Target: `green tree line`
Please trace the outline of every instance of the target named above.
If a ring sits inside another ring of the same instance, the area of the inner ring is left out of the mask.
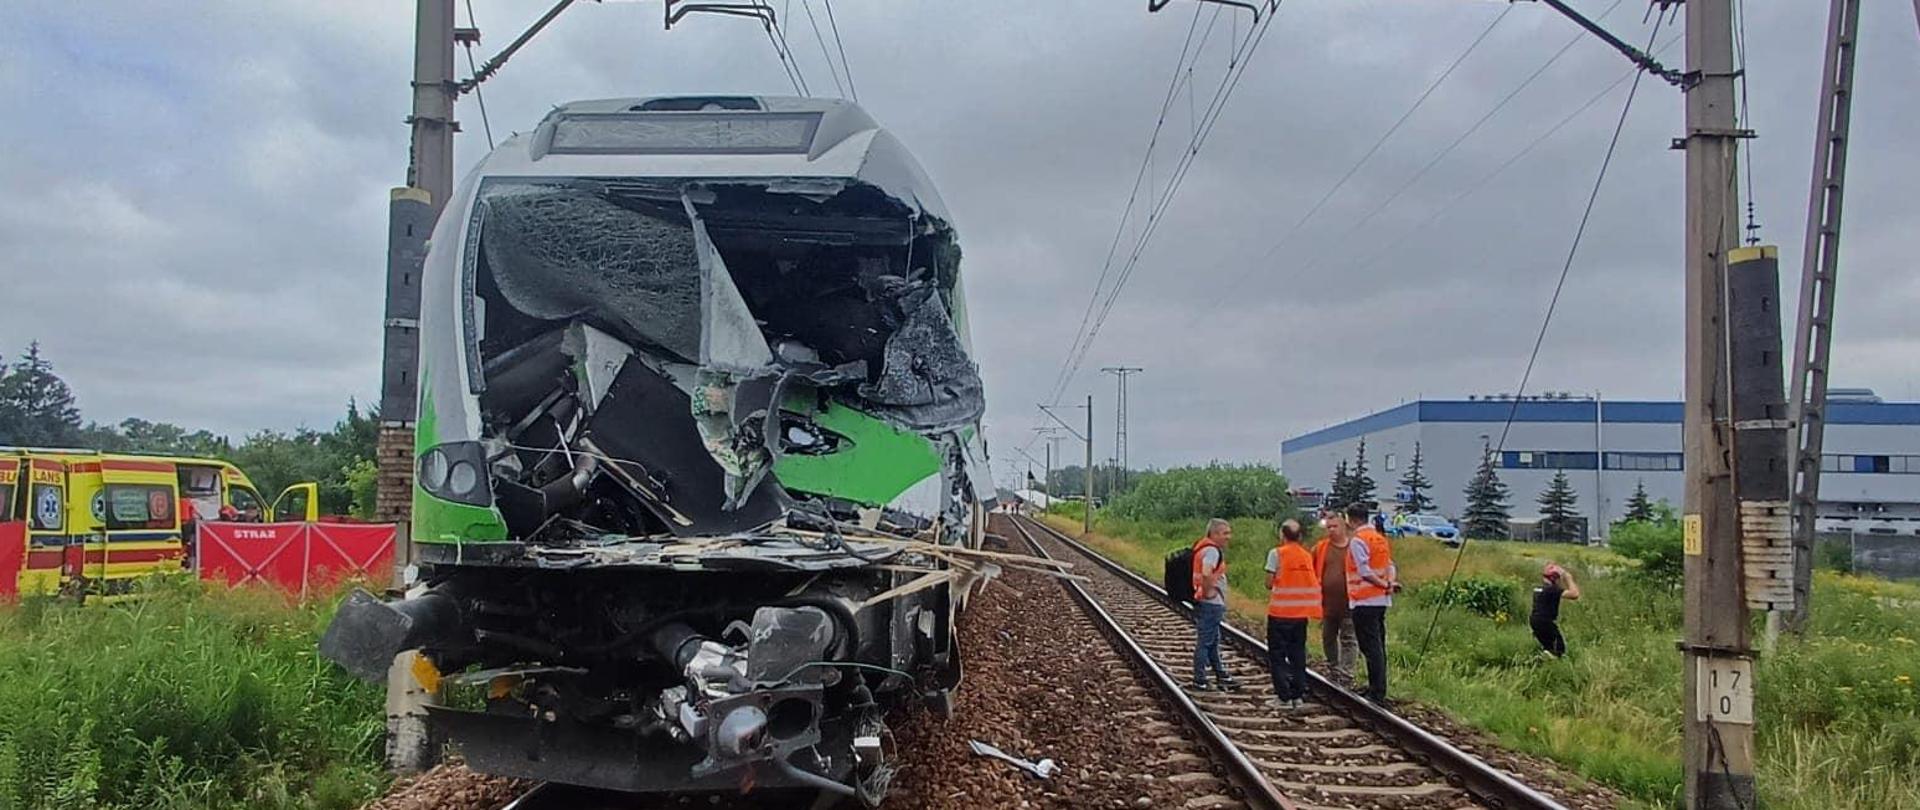
[[[371,517],[374,504],[374,458],[378,427],[377,413],[348,400],[344,416],[326,431],[303,427],[291,431],[259,430],[236,443],[225,435],[131,417],[109,425],[84,419],[70,387],[56,372],[35,341],[11,364],[0,364],[0,446],[61,447],[124,453],[147,453],[225,459],[243,469],[269,500],[292,483],[312,481],[318,484],[321,513]]]

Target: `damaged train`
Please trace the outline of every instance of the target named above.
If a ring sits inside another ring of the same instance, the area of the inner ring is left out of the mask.
[[[417,651],[413,674],[432,694],[429,727],[481,772],[636,792],[789,789],[878,804],[891,773],[885,710],[913,699],[946,707],[961,674],[953,623],[967,593],[994,569],[954,550],[979,545],[993,492],[980,425],[985,397],[970,347],[956,232],[936,191],[907,149],[852,102],[786,97],[669,97],[568,102],[490,153],[461,185],[434,228],[422,275],[418,411],[412,525],[419,575],[401,600],[351,594],[320,642],[323,654],[364,679],[385,679],[398,653]]]

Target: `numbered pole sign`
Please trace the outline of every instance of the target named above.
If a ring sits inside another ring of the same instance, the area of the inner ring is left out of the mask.
[[[1717,723],[1753,725],[1753,698],[1752,675],[1753,662],[1749,659],[1733,658],[1702,658],[1697,659],[1697,719]]]

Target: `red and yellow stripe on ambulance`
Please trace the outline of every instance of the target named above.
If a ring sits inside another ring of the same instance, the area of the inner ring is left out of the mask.
[[[27,456],[24,464],[27,480],[16,502],[22,505],[27,530],[25,563],[17,578],[20,594],[52,594],[61,590],[63,549],[68,543],[67,520],[67,471],[65,462],[57,457]]]
[[[152,573],[181,570],[183,550],[175,463],[161,460],[106,456],[76,458],[68,462],[68,517],[71,539],[65,559],[68,576],[80,578],[89,593],[116,593],[125,591],[132,581]]]

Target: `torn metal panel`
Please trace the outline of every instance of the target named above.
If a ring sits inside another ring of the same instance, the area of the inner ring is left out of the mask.
[[[783,516],[785,498],[767,478],[743,494],[731,508],[725,472],[692,423],[692,400],[666,378],[637,363],[627,363],[583,434],[603,455],[602,461],[620,487],[654,516],[667,522],[667,529],[678,536],[722,535],[761,527]],[[627,529],[608,527],[630,534],[644,533],[640,526]]]
[[[978,370],[962,344],[940,296],[930,286],[908,292],[900,297],[905,320],[886,342],[880,378],[860,387],[861,395],[876,404],[876,410],[912,428],[927,430],[951,429],[977,421],[984,412],[984,393]]]
[[[715,247],[691,200],[683,197],[683,205],[692,224],[700,276],[701,308],[701,334],[698,361],[703,368],[740,375],[764,374],[773,361],[772,352],[735,284],[723,258]]]
[[[561,351],[573,360],[573,371],[586,408],[590,411],[606,397],[619,373],[633,353],[631,348],[610,335],[585,323],[575,322],[567,330],[562,340]]]
[[[935,446],[925,437],[836,402],[830,402],[811,418],[809,429],[845,442],[836,452],[816,454],[786,453],[774,466],[775,474],[786,488],[843,498],[875,506],[891,503],[913,485],[938,473],[942,460]]]

